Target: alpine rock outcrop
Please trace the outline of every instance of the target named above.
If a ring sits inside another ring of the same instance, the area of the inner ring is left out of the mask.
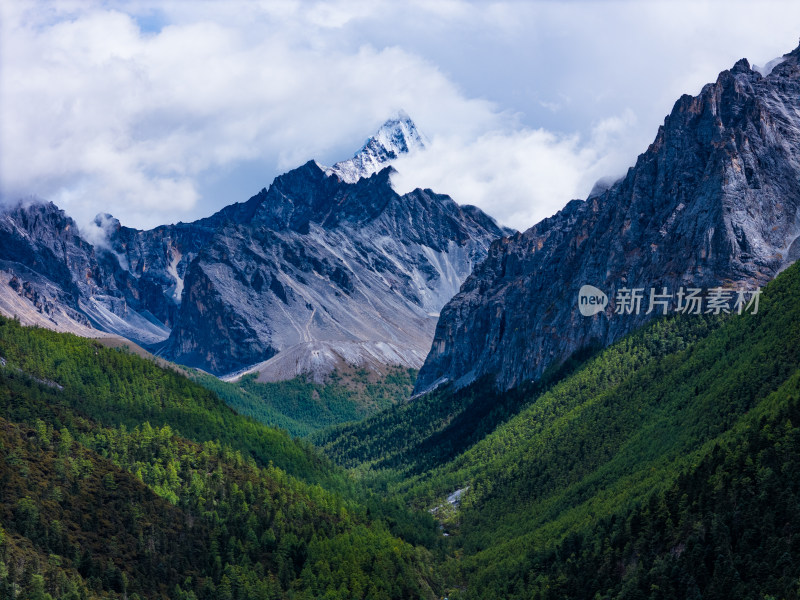
[[[584,346],[610,344],[663,311],[617,314],[614,299],[620,289],[645,288],[677,294],[681,287],[707,289],[717,286],[749,290],[767,282],[800,255],[800,47],[758,72],[743,58],[694,97],[685,94],[676,103],[652,143],[623,178],[606,189],[602,185],[584,201],[572,200],[563,210],[526,231],[494,242],[488,255],[442,311],[431,350],[416,382],[417,394],[447,380],[461,385],[483,376],[493,376],[501,389],[534,379]],[[592,285],[608,294],[609,302],[597,315],[583,316],[578,309],[578,292],[583,285]]]

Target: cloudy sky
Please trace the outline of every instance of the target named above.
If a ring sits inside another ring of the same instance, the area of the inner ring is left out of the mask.
[[[742,56],[759,65],[796,47],[800,33],[800,2],[470,2],[454,0],[407,2],[184,1],[27,2],[0,2],[0,200],[34,196],[54,201],[83,224],[99,212],[111,212],[129,226],[144,227],[205,216],[227,204],[247,199],[283,172],[314,158],[325,165],[350,157],[382,122],[402,107],[432,142],[426,153],[398,162],[397,191],[429,187],[485,209],[502,223],[522,229],[555,212],[571,198],[585,197],[598,177],[623,174],[650,140],[680,94],[694,93]]]

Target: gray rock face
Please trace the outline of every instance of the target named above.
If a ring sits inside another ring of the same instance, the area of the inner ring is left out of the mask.
[[[110,215],[98,215],[93,225],[82,232],[73,220],[52,203],[38,201],[19,203],[0,212],[0,311],[7,315],[16,315],[25,322],[86,335],[100,335],[104,332],[122,336],[149,348],[166,340],[178,314],[185,271],[200,249],[211,240],[216,230],[224,223],[249,220],[265,191],[247,202],[231,205],[212,216],[195,222],[161,226],[153,230],[141,231],[125,227]]]
[[[442,311],[431,350],[420,373],[416,389],[420,393],[447,379],[463,384],[485,374],[495,375],[498,386],[505,389],[541,375],[548,366],[561,362],[578,349],[589,344],[609,345],[657,314],[615,315],[610,304],[605,311],[590,317],[580,315],[577,304],[578,289],[587,283],[604,290],[612,300],[620,287],[667,288],[674,293],[680,286],[709,288],[720,284],[752,288],[765,283],[800,255],[800,47],[788,55],[765,77],[752,69],[744,58],[695,97],[681,96],[653,142],[623,179],[581,201],[571,201],[563,210],[522,233],[494,242],[487,257]]]
[[[125,227],[109,215],[100,215],[82,236],[73,221],[51,203],[20,205],[0,213],[0,310],[9,315],[25,315],[25,321],[86,335],[108,332],[125,337],[167,358],[222,374],[257,365],[263,379],[285,379],[310,370],[317,379],[342,362],[376,369],[381,363],[420,367],[429,347],[440,308],[452,297],[495,238],[510,233],[474,206],[459,207],[451,198],[420,189],[400,197],[389,185],[390,167],[378,172],[378,166],[423,143],[412,122],[405,116],[386,123],[353,159],[324,170],[313,161],[275,179],[272,185],[244,203],[230,205],[208,218],[141,231]]]
[[[166,340],[178,316],[184,285],[184,278],[189,266],[203,247],[210,243],[218,229],[230,223],[246,223],[250,221],[266,195],[266,188],[245,202],[233,204],[225,207],[213,215],[190,223],[180,223],[160,226],[150,230],[138,230],[122,226],[118,220],[109,215],[98,215],[95,220],[101,242],[97,247],[113,255],[124,270],[132,276],[140,305],[163,327],[165,332],[159,341]]]
[[[180,313],[164,353],[179,362],[199,366],[215,373],[227,373],[270,358],[289,348],[299,371],[316,362],[311,355],[322,351],[318,342],[326,342],[323,355],[333,353],[353,364],[383,355],[402,365],[420,366],[429,347],[439,310],[458,289],[475,264],[485,257],[490,242],[504,233],[491,219],[473,207],[459,207],[451,198],[420,189],[400,197],[389,183],[391,167],[353,184],[329,176],[313,161],[276,179],[248,224],[231,223],[219,229],[187,269]],[[283,378],[289,369],[285,359],[264,364],[276,374],[262,373],[265,378]],[[332,364],[335,360],[317,360],[318,364]]]
[[[143,301],[143,290],[136,278],[120,267],[117,257],[108,249],[93,246],[81,237],[75,222],[53,203],[34,203],[16,205],[0,215],[0,265],[2,288],[0,292],[0,306],[7,315],[16,315],[25,322],[78,333],[89,333],[94,328],[125,337],[142,344],[153,344],[165,340],[170,331],[148,312],[147,303]]]

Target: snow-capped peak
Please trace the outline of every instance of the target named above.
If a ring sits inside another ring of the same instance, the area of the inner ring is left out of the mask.
[[[396,116],[387,120],[373,136],[369,138],[358,152],[350,159],[336,163],[333,167],[323,169],[329,175],[336,175],[342,180],[349,183],[354,183],[360,179],[368,177],[384,168],[387,164],[401,155],[424,149],[426,145],[423,137],[412,120],[402,109]]]

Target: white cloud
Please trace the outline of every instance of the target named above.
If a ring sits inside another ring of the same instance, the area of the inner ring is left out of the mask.
[[[577,135],[562,136],[540,129],[491,130],[473,139],[462,136],[435,136],[427,150],[401,159],[395,165],[398,172],[393,178],[393,185],[398,192],[405,193],[417,187],[445,191],[461,203],[477,205],[493,216],[502,224],[521,229],[555,213],[570,199],[584,197],[598,178],[610,174],[623,174],[627,165],[627,154],[614,151],[636,123],[632,111],[625,111],[621,116],[605,119],[594,127],[590,138],[583,140]]]
[[[111,212],[126,224],[141,227],[202,216],[257,191],[277,174],[313,158],[330,163],[349,156],[386,117],[403,107],[432,141],[430,152],[398,163],[397,188],[428,187],[482,207],[503,222],[521,229],[560,208],[569,198],[585,196],[595,179],[606,174],[621,174],[653,137],[658,124],[681,92],[697,93],[701,85],[745,54],[760,64],[792,48],[800,21],[800,8],[791,3],[773,3],[756,12],[743,3],[509,2],[298,2],[75,1],[3,2],[0,11],[0,194],[11,199],[33,194],[52,200],[85,223],[98,212]]]
[[[131,16],[108,10],[90,10],[73,19],[48,24],[17,22],[5,30],[6,46],[14,49],[14,60],[4,65],[0,143],[3,149],[0,165],[5,195],[32,193],[63,203],[65,209],[85,219],[102,209],[113,212],[125,222],[147,227],[185,215],[200,199],[197,180],[203,173],[245,160],[264,160],[266,170],[286,170],[341,145],[344,139],[352,149],[395,108],[404,107],[425,122],[435,122],[444,129],[465,123],[479,124],[488,117],[487,102],[465,99],[435,66],[399,48],[378,49],[365,45],[350,53],[298,45],[277,28],[266,29],[257,41],[243,39],[234,28],[207,21],[167,26],[155,35],[141,32]],[[439,123],[438,115],[445,107],[448,116]],[[427,94],[438,99],[432,107]]]

